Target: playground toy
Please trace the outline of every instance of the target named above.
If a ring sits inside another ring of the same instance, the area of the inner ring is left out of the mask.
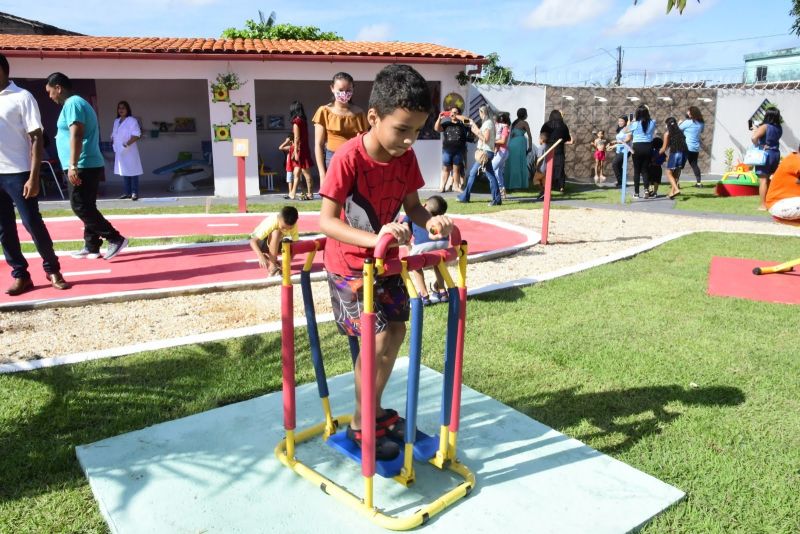
[[[166,189],[171,192],[193,191],[203,187],[213,186],[213,174],[211,142],[203,141],[201,145],[201,158],[194,158],[192,152],[185,151],[179,153],[176,161],[153,170],[153,175],[171,175],[170,183]]]
[[[745,196],[749,196],[758,195],[759,180],[755,172],[747,164],[739,163],[733,171],[725,173],[722,178],[717,184],[715,190],[715,194],[720,197]]]
[[[769,267],[757,267],[752,270],[753,274],[758,275],[781,273],[794,271],[794,267],[800,265],[800,259],[796,259],[781,264]],[[772,217],[778,223],[796,226],[800,226],[800,220],[793,220],[783,219],[776,217]]]
[[[409,293],[411,307],[409,345],[409,365],[405,414],[406,420],[405,440],[398,458],[388,461],[376,461],[376,430],[374,425],[363,425],[361,449],[347,437],[344,430],[337,433],[339,426],[350,423],[351,415],[332,416],[314,308],[310,274],[315,253],[325,246],[326,238],[293,242],[284,240],[282,256],[282,355],[284,423],[286,436],[276,447],[275,454],[282,463],[332,496],[361,512],[381,527],[394,530],[407,530],[423,524],[431,517],[470,493],[475,484],[475,475],[455,457],[459,426],[467,292],[466,285],[467,243],[461,240],[459,229],[453,227],[449,248],[386,261],[386,251],[395,241],[391,235],[384,235],[364,265],[363,311],[360,317],[362,333],[361,362],[361,408],[363,421],[376,421],[375,375],[376,377],[374,290],[375,276],[401,275]],[[421,357],[423,305],[408,272],[434,266],[442,275],[450,295],[445,346],[442,401],[439,436],[428,436],[416,428]],[[306,316],[308,339],[325,421],[296,432],[294,320],[291,260],[295,254],[309,253],[299,276]],[[414,460],[429,462],[441,470],[447,469],[462,477],[463,481],[443,495],[412,513],[401,517],[387,515],[374,505],[373,485],[375,473],[394,480],[407,487],[415,482]],[[364,482],[364,497],[360,498],[302,462],[296,455],[296,446],[320,435],[331,447],[360,463]],[[348,337],[350,352],[354,365],[359,353],[359,343],[357,337]],[[446,264],[458,260],[458,284],[453,282]]]

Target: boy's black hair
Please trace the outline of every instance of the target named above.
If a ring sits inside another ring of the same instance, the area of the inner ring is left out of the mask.
[[[6,57],[2,54],[0,54],[0,70],[2,70],[6,75],[6,76],[10,75],[10,68],[9,63]]]
[[[660,150],[663,146],[663,139],[660,137],[654,137],[651,145],[653,150]]]
[[[296,100],[291,103],[289,110],[290,121],[295,118],[298,117],[306,121],[306,115],[302,103]]]
[[[427,199],[426,204],[430,213],[435,216],[443,215],[447,210],[448,206],[446,200],[442,197],[438,195],[433,195]]]
[[[60,72],[55,72],[49,75],[46,81],[46,85],[53,87],[60,86],[64,89],[71,90],[72,86],[71,80],[64,74]]]
[[[288,225],[292,226],[296,224],[299,216],[298,212],[296,208],[292,206],[284,206],[280,212],[280,216],[284,223]]]
[[[376,110],[378,116],[382,118],[398,109],[428,113],[432,112],[432,98],[430,89],[425,79],[414,69],[410,65],[394,64],[382,69],[376,76],[370,97],[368,108]]]

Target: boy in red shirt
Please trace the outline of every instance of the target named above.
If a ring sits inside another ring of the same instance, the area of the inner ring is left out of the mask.
[[[410,238],[409,226],[394,222],[402,206],[412,222],[444,237],[452,230],[452,221],[446,216],[434,217],[421,205],[417,191],[425,185],[412,146],[431,112],[432,98],[426,80],[408,65],[389,65],[378,73],[373,85],[367,116],[371,129],[347,142],[337,150],[328,170],[321,191],[320,229],[328,237],[324,257],[335,320],[341,334],[360,336],[364,259],[370,257],[381,236],[388,233],[394,236],[399,244],[406,244]],[[356,403],[348,437],[360,445],[362,424],[376,424],[376,458],[384,461],[399,456],[399,445],[387,437],[403,440],[406,422],[394,410],[381,408],[381,398],[405,335],[410,306],[408,293],[400,276],[378,277],[375,284],[376,342],[376,422],[362,422],[360,410],[360,355],[356,362],[355,379]],[[397,248],[392,248],[387,258],[397,258]]]

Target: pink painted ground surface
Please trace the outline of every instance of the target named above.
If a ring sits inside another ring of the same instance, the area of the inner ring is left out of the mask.
[[[48,285],[38,257],[29,259],[29,267],[36,289],[17,297],[0,294],[0,308],[5,305],[102,295],[110,293],[127,292],[246,281],[259,281],[266,277],[265,271],[259,268],[248,245],[236,245],[188,247],[175,247],[164,250],[145,250],[127,249],[110,261],[102,260],[74,259],[69,256],[60,256],[62,271],[66,279],[75,285],[68,291],[58,291]],[[236,234],[249,232],[264,216],[245,215],[236,217],[155,217],[131,219],[114,219],[112,223],[128,237],[136,237],[220,233],[225,230]],[[469,246],[470,255],[520,245],[528,240],[524,234],[482,221],[459,218],[455,220]],[[82,234],[80,223],[75,221],[47,222],[52,237],[63,236],[72,239]],[[302,215],[299,229],[304,232],[317,232],[317,215]],[[0,284],[11,283],[10,270],[3,260],[0,264]],[[314,270],[321,270],[322,256],[317,254]],[[301,256],[295,259],[295,266],[298,270],[305,259]],[[240,224],[235,226],[208,227],[208,224]],[[213,232],[197,229],[212,228]]]
[[[777,262],[766,262],[757,260],[737,258],[713,257],[709,271],[708,294],[713,296],[736,297],[750,300],[789,304],[800,304],[800,272],[792,272],[763,275],[754,275],[752,272],[755,267],[777,266]]]

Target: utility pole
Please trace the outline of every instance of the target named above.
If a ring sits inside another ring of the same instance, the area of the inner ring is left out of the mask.
[[[617,70],[616,75],[615,84],[618,88],[621,84],[622,72],[623,51],[621,46],[617,46]]]

